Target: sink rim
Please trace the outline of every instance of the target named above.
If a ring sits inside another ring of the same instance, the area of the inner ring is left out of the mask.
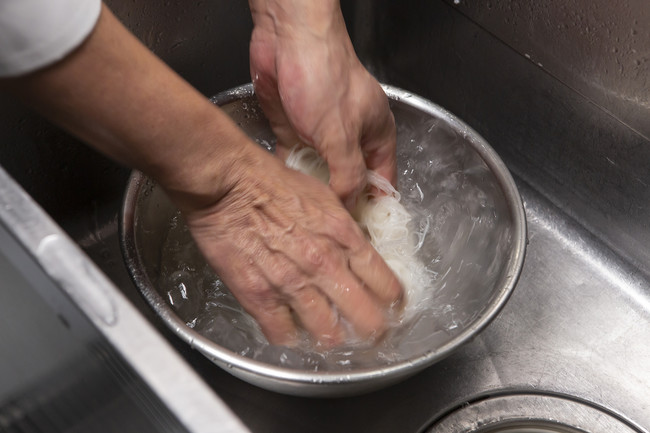
[[[450,410],[432,422],[425,429],[425,433],[509,433],[528,432],[569,433],[573,432],[610,433],[641,433],[638,428],[609,410],[594,403],[574,396],[552,392],[516,390],[505,390],[481,397]]]

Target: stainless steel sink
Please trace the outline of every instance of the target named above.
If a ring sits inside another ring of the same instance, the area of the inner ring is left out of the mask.
[[[530,0],[503,9],[503,2],[473,2],[360,0],[343,2],[344,10],[359,55],[380,80],[421,95],[445,107],[471,125],[496,149],[514,176],[526,206],[529,242],[523,273],[511,299],[495,321],[474,340],[443,360],[403,383],[370,394],[342,399],[307,399],[276,394],[253,387],[224,372],[169,333],[139,296],[125,269],[119,248],[117,219],[128,171],[104,159],[5,99],[0,101],[0,162],[61,225],[206,382],[254,432],[330,431],[415,432],[420,431],[499,432],[516,425],[529,431],[585,431],[584,418],[601,419],[592,431],[650,432],[650,424],[650,141],[648,137],[650,88],[638,84],[648,77],[649,20],[642,2],[631,2],[617,11],[604,2],[573,1],[571,7]],[[197,5],[138,3],[115,0],[109,3],[139,37],[208,96],[248,81],[246,53],[250,23],[244,3],[201,2]],[[540,406],[564,408],[563,418],[539,421]],[[495,428],[480,424],[479,413],[492,412]],[[446,430],[452,416],[458,419],[457,430]],[[604,24],[593,23],[594,17],[608,17]],[[217,41],[228,32],[228,45]],[[612,69],[617,60],[625,67]]]

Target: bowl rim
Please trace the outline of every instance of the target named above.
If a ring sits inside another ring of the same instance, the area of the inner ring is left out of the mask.
[[[499,313],[507,302],[515,287],[523,267],[527,238],[526,218],[523,203],[513,178],[504,163],[488,143],[474,130],[450,112],[434,103],[395,86],[382,84],[383,89],[389,98],[401,102],[445,120],[463,134],[493,173],[504,194],[513,223],[512,248],[505,271],[497,284],[501,288],[482,311],[466,328],[448,342],[435,350],[429,350],[414,358],[381,367],[367,368],[354,371],[332,371],[322,372],[304,371],[270,365],[235,353],[218,345],[187,326],[157,292],[145,272],[135,241],[135,211],[141,189],[148,179],[144,174],[138,171],[133,171],[128,181],[120,217],[120,243],[129,274],[138,289],[168,328],[193,348],[199,351],[213,362],[235,375],[259,386],[277,391],[301,395],[320,394],[317,389],[334,385],[347,385],[364,383],[375,389],[414,374],[442,359],[480,333]],[[217,105],[223,105],[255,94],[252,82],[220,93],[210,99]]]

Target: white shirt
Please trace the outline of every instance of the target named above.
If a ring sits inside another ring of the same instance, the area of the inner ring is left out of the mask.
[[[18,76],[41,68],[60,60],[81,44],[94,28],[101,10],[101,0],[0,0],[0,77]]]

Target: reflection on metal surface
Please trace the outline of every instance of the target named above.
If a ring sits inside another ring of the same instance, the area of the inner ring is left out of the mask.
[[[576,0],[570,2],[553,0],[496,1],[476,2],[468,1],[457,4],[451,0],[447,0],[474,21],[513,48],[535,65],[547,71],[555,77],[646,137],[650,139],[650,88],[646,80],[650,73],[650,12],[644,0],[632,0],[623,2]]]
[[[14,343],[0,355],[0,367],[7,378],[0,381],[0,428],[21,431],[31,425],[43,431],[68,431],[86,426],[91,431],[153,431],[240,432],[247,431],[222,403],[169,347],[106,277],[8,175],[0,167],[0,258],[6,258],[11,264],[0,263],[5,279],[0,287],[4,296],[2,320],[13,314],[15,319],[4,324],[0,338]],[[124,418],[102,422],[102,417],[114,415],[116,408],[123,408]],[[89,385],[96,381],[106,382],[99,390]],[[57,416],[66,418],[65,422],[56,421]],[[17,315],[13,308],[21,307]],[[24,301],[31,295],[32,302]],[[114,393],[107,397],[102,393]]]
[[[427,433],[617,433],[638,433],[640,432],[610,414],[586,403],[558,396],[546,395],[523,394],[492,397],[465,405],[446,416],[427,429]]]
[[[0,432],[38,431],[51,433],[81,431],[104,433],[116,432],[169,433],[186,431],[151,390],[99,334],[82,314],[42,271],[37,263],[0,222],[0,292],[3,298],[0,307]]]
[[[35,251],[36,257],[49,274],[83,309],[89,315],[101,321],[106,325],[111,326],[115,324],[118,319],[115,304],[101,283],[103,277],[96,268],[87,265],[85,257],[78,255],[74,244],[70,243],[68,239],[56,234],[48,234],[39,241]],[[96,290],[80,290],[88,287],[96,287]]]
[[[530,423],[524,423],[520,425],[515,424],[515,426],[507,427],[497,427],[493,429],[484,431],[484,433],[584,433],[569,427],[561,426],[554,426],[553,423],[532,422]]]

